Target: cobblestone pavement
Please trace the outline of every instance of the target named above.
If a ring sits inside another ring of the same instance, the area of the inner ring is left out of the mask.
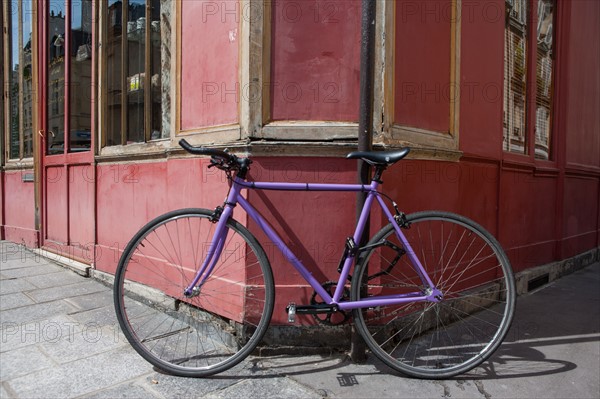
[[[353,398],[564,398],[600,398],[600,264],[595,264],[519,298],[516,318],[508,338],[491,360],[467,375],[444,381],[415,380],[398,375],[372,357],[364,365],[352,364],[344,353],[332,356],[293,356],[251,357],[235,368],[215,377],[204,379],[179,378],[158,373],[131,348],[119,330],[113,307],[110,288],[93,279],[82,277],[15,244],[2,241],[0,250],[0,398],[176,398],[187,397],[210,398],[319,398],[330,397]]]

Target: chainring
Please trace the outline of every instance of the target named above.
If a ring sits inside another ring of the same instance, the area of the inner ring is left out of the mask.
[[[320,324],[330,326],[340,325],[345,323],[351,318],[351,313],[338,309],[336,312],[324,314],[313,314],[314,319]],[[322,286],[329,295],[333,297],[335,291],[338,283],[335,281],[328,281],[322,284]],[[318,293],[314,291],[310,301],[311,305],[315,305],[324,304],[325,302],[316,300],[317,298],[321,299]],[[343,294],[341,300],[349,300],[350,296],[350,289],[344,286]]]

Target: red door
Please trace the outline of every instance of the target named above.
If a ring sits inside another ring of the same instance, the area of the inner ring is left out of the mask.
[[[95,192],[93,92],[94,82],[94,29],[93,16],[94,4],[93,0],[46,0],[41,2],[40,41],[40,86],[42,100],[40,104],[41,127],[40,136],[42,152],[42,188],[42,246],[48,250],[85,263],[91,263],[94,258],[95,228],[95,213],[94,202]]]

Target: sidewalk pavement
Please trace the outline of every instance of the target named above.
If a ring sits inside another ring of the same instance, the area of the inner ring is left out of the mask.
[[[78,275],[11,243],[0,242],[0,398],[175,398],[186,397],[211,398],[452,398],[600,398],[600,264],[595,264],[519,298],[515,321],[507,339],[494,356],[481,367],[464,376],[444,381],[415,380],[395,373],[372,356],[362,365],[353,364],[346,355],[251,357],[233,369],[212,378],[194,379],[169,376],[157,372],[131,348],[119,329],[113,308],[111,289],[98,282]]]

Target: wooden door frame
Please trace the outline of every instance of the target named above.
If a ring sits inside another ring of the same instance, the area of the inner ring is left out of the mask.
[[[48,33],[50,0],[40,0],[38,11],[39,64],[38,72],[40,77],[38,85],[40,102],[38,106],[39,124],[39,133],[36,141],[38,145],[35,168],[38,195],[36,195],[36,210],[39,222],[40,245],[44,250],[64,256],[66,254],[69,259],[88,264],[93,262],[95,258],[96,230],[96,169],[95,165],[96,137],[96,117],[95,100],[97,92],[96,83],[97,62],[96,58],[97,24],[97,1],[92,0],[92,43],[90,117],[91,136],[90,150],[76,153],[70,152],[71,135],[70,130],[70,102],[71,42],[71,10],[72,0],[64,0],[65,6],[65,32],[64,121],[64,135],[63,154],[46,155],[48,124],[47,102],[49,98],[48,89]],[[70,247],[72,243],[70,233],[70,186],[69,167],[90,165],[93,188],[93,211],[89,215],[93,236],[92,259],[84,259],[74,254]],[[66,243],[58,243],[48,239],[48,222],[47,171],[49,167],[58,167],[62,165],[64,174],[67,179],[66,186]]]

